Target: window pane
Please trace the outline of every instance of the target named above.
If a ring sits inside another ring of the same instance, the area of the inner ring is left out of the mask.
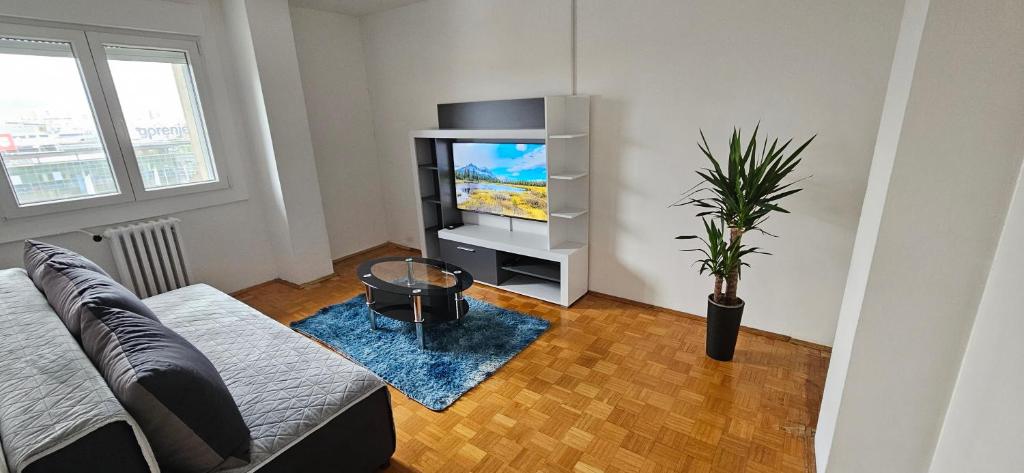
[[[218,181],[198,100],[191,69],[184,52],[156,50],[106,45],[105,49],[112,76],[146,190]]]
[[[13,188],[19,206],[118,194],[118,187],[94,117],[71,45],[64,42],[36,41],[0,37],[0,151],[0,160]]]

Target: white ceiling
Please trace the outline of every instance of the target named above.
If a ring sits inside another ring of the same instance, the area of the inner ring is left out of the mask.
[[[295,6],[303,7],[336,12],[348,15],[357,16],[367,15],[415,3],[421,0],[290,0],[290,3]]]

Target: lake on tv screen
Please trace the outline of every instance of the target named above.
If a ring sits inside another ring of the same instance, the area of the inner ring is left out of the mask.
[[[455,171],[457,207],[461,209],[538,220],[548,220],[547,188],[547,170],[545,148],[544,144],[502,143],[453,143],[453,150]]]

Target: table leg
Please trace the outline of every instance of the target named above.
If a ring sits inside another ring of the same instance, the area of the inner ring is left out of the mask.
[[[369,285],[365,285],[365,297],[367,309],[368,317],[370,324],[371,331],[377,329],[375,313],[372,307],[374,301],[372,289]]]
[[[418,344],[420,349],[425,349],[423,321],[423,305],[422,296],[417,294],[421,291],[417,289],[413,291],[412,300],[412,304]]]
[[[456,292],[454,297],[455,299],[455,308],[456,320],[461,319],[464,314],[461,313],[461,303],[464,299],[464,296],[462,292]]]

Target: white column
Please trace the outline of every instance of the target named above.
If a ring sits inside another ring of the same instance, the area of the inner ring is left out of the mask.
[[[1018,177],[1017,188],[977,315],[931,467],[931,473],[1000,473],[1020,470],[1024,462],[1023,434],[1024,410],[1021,406],[1021,394],[1024,390],[1024,373],[1019,365],[1024,358],[1024,346],[1019,339],[1024,330],[1024,319],[1021,315],[1024,299],[1021,283],[1024,279],[1024,193],[1024,181]]]
[[[852,347],[871,268],[898,145],[908,102],[929,0],[908,0],[905,5],[878,132],[845,288],[828,370],[815,438],[815,452],[818,471],[824,472],[830,456],[834,432],[847,375]]]
[[[254,149],[251,163],[255,168],[260,185],[274,252],[273,257],[281,278],[294,283],[308,282],[329,274],[333,271],[320,190],[287,0],[224,0],[228,36],[231,41],[238,74],[238,86],[246,116],[238,118],[245,122]]]
[[[1024,55],[1024,6],[1017,0],[909,0],[907,5],[888,95],[843,304],[815,442],[820,473],[889,472],[912,473],[928,471],[996,246],[1024,152]],[[901,121],[897,119],[902,100],[906,103]],[[916,53],[912,50],[916,35],[921,38]]]

